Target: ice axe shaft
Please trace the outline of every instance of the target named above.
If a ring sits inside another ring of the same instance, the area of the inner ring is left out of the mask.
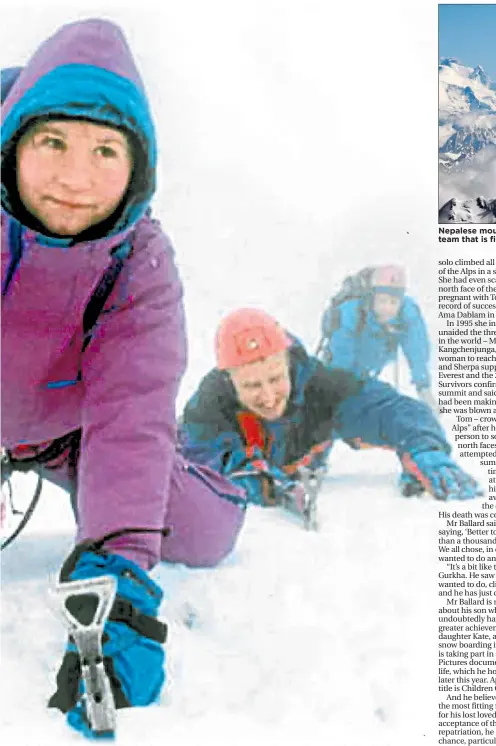
[[[313,469],[303,466],[298,469],[298,474],[304,487],[307,498],[303,515],[304,521],[304,526],[306,530],[317,530],[317,501],[319,493],[326,471],[324,467]]]
[[[104,628],[115,598],[117,586],[115,578],[108,576],[58,583],[52,593],[58,603],[57,610],[78,650],[81,666],[81,674],[84,685],[84,692],[82,696],[89,725],[94,733],[100,735],[114,733],[116,725],[116,708],[111,686],[105,669],[102,642]],[[86,623],[78,618],[74,613],[78,608],[78,598],[86,603],[89,597],[94,597],[95,604],[93,618]]]

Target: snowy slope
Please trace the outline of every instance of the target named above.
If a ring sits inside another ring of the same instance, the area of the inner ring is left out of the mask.
[[[445,58],[440,60],[439,69],[439,100],[440,116],[444,117],[449,114],[457,116],[464,112],[476,110],[496,111],[496,93],[489,78],[481,66],[471,68],[463,65],[453,58]]]
[[[383,746],[434,742],[436,604],[435,589],[437,567],[435,525],[439,504],[428,500],[399,499],[394,488],[397,468],[393,455],[376,452],[355,453],[340,443],[331,457],[331,471],[320,499],[320,532],[305,532],[292,517],[278,509],[251,508],[236,551],[217,569],[191,571],[181,566],[161,565],[155,573],[168,594],[161,613],[171,624],[168,652],[169,683],[159,706],[145,711],[120,711],[118,745],[134,744],[146,733],[145,743],[232,744],[232,731],[242,734],[237,743],[252,743],[250,737],[260,737],[263,743],[283,742],[283,738],[314,733],[319,744]],[[47,603],[47,591],[72,541],[71,519],[63,493],[45,485],[42,502],[27,531],[2,555],[2,625],[1,730],[3,743],[56,746],[81,740],[67,730],[60,713],[43,709],[52,690],[55,672],[65,633]],[[181,622],[193,612],[197,616],[192,629]],[[20,478],[27,492],[30,478]]]
[[[160,150],[159,190],[153,211],[173,238],[184,283],[189,335],[189,366],[180,392],[179,409],[212,364],[214,325],[229,308],[252,303],[268,309],[312,348],[317,339],[321,311],[342,277],[366,264],[397,261],[407,264],[412,294],[418,298],[434,336],[437,322],[435,264],[438,246],[432,210],[437,198],[436,165],[432,158],[432,121],[425,111],[436,111],[437,93],[429,63],[437,44],[436,6],[429,2],[348,4],[336,11],[329,2],[200,0],[164,3],[160,13],[145,0],[138,4],[119,0],[72,2],[21,0],[2,12],[0,53],[3,65],[22,63],[34,46],[66,19],[104,14],[122,23],[137,53],[156,116]],[[161,566],[157,573],[168,594],[162,614],[170,620],[169,684],[159,708],[119,712],[119,744],[221,746],[301,742],[319,746],[430,746],[437,741],[436,601],[436,534],[439,503],[401,500],[395,491],[396,459],[382,452],[355,453],[340,445],[333,454],[322,501],[320,534],[307,534],[281,512],[252,508],[235,552],[219,569],[203,571]],[[2,555],[0,735],[2,746],[63,746],[83,741],[68,730],[59,714],[45,709],[62,649],[64,632],[47,607],[47,590],[72,542],[72,522],[64,495],[45,486],[43,500],[26,534]],[[198,626],[190,630],[180,622],[191,606],[197,610]],[[378,13],[392,21],[378,27]],[[387,69],[387,93],[380,76]],[[401,122],[401,127],[385,127],[384,122]]]
[[[496,223],[496,200],[487,200],[482,197],[475,199],[471,199],[461,200],[453,198],[443,205],[439,212],[439,223],[457,222],[478,223]]]
[[[472,68],[464,66],[454,59],[445,59],[440,60],[439,71],[439,112],[440,126],[445,128],[448,123],[455,132],[452,136],[444,141],[439,151],[443,154],[449,154],[462,160],[471,155],[466,144],[462,144],[462,136],[473,135],[473,147],[484,146],[483,137],[495,141],[496,113],[496,93],[489,78],[481,67]],[[481,142],[474,142],[478,138]]]

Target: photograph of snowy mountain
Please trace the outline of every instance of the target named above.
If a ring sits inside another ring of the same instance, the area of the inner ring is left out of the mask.
[[[496,223],[496,82],[496,61],[492,41],[496,27],[496,5],[440,5],[439,10],[439,49],[441,53],[449,47],[457,56],[440,56],[439,68],[439,222]]]

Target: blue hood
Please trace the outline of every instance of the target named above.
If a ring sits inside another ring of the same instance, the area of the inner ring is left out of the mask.
[[[16,141],[29,125],[41,117],[67,117],[85,119],[120,128],[131,136],[135,152],[135,168],[123,208],[119,211],[115,224],[105,231],[105,235],[113,235],[127,229],[144,215],[156,187],[155,178],[157,151],[154,127],[143,83],[134,63],[132,54],[120,29],[110,22],[101,20],[87,20],[64,26],[41,46],[18,76],[7,95],[2,111],[2,131],[1,135],[2,167],[13,162]],[[13,185],[6,180],[2,185],[2,207],[13,216]]]

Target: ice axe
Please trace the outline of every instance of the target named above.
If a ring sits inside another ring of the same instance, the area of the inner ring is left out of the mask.
[[[76,645],[81,665],[81,675],[84,686],[82,697],[89,726],[95,735],[113,735],[116,727],[116,708],[111,686],[104,664],[102,642],[104,627],[115,599],[117,587],[116,579],[110,575],[82,580],[59,582],[51,592],[55,608],[67,628],[70,637]],[[93,614],[92,619],[80,619],[81,615],[80,611],[83,606],[92,610]]]
[[[304,528],[307,530],[318,530],[317,509],[317,501],[321,486],[326,473],[326,467],[321,467],[314,469],[304,466],[298,468],[298,475],[301,481],[305,491],[305,503],[303,512]]]

